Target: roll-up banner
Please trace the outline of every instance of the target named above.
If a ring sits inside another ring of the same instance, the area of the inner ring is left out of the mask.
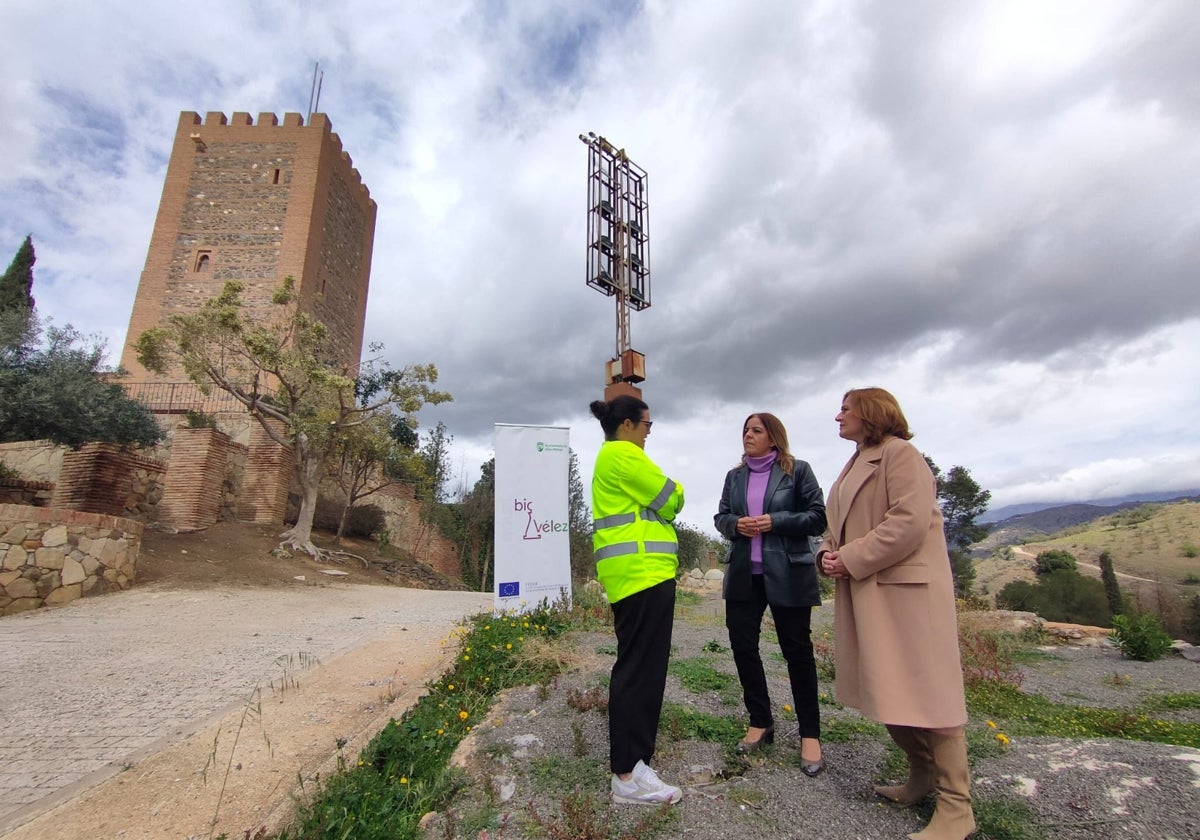
[[[544,601],[554,603],[565,593],[569,603],[571,597],[568,500],[569,452],[569,428],[561,427],[496,424],[494,434],[495,468],[495,499],[494,606],[497,611],[528,611]]]

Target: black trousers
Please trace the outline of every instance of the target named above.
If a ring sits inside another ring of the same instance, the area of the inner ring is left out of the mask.
[[[611,604],[618,647],[617,658],[611,673],[609,697],[610,765],[613,773],[622,774],[631,772],[639,759],[649,766],[655,748],[657,732],[663,701],[673,626],[676,583],[671,579]]]
[[[746,601],[726,600],[726,625],[751,727],[768,727],[774,723],[767,684],[759,648],[763,615],[768,605],[762,575],[754,575],[753,580],[753,597]],[[818,685],[816,666],[810,631],[811,607],[784,607],[770,606],[782,653],[787,664],[799,734],[802,738],[820,738],[820,713],[817,699]]]

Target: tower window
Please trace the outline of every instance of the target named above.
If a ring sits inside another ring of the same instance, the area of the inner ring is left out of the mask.
[[[211,254],[207,251],[202,251],[198,253],[194,269],[196,273],[208,273],[211,269]]]
[[[278,167],[273,170],[273,177],[272,184],[277,185],[280,183],[281,171]]]

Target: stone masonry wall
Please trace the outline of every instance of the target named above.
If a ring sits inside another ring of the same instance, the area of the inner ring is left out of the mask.
[[[0,477],[0,504],[12,504],[44,507],[49,505],[53,495],[54,483],[44,482],[27,481],[19,479],[13,480]]]
[[[58,509],[0,504],[0,615],[8,615],[32,609],[65,603],[82,597],[130,587],[134,582],[143,529],[142,523],[120,517]]]
[[[56,445],[46,440],[5,443],[0,444],[0,460],[18,473],[23,480],[56,483],[59,479],[64,453],[70,449],[63,445]]]
[[[397,546],[410,551],[414,559],[427,565],[450,579],[458,581],[463,578],[456,545],[443,537],[433,525],[426,525],[421,522],[421,503],[416,500],[411,486],[404,484],[394,484],[363,500],[361,504],[375,504],[383,510],[391,540]]]
[[[295,278],[301,309],[316,316],[329,328],[327,351],[349,366],[359,362],[377,207],[325,114],[314,113],[307,127],[299,113],[286,113],[281,123],[274,113],[260,113],[255,121],[247,111],[233,114],[182,112],[178,122],[158,212],[128,329],[130,341],[171,314],[193,312],[206,300],[218,294],[227,280],[242,282],[245,310],[251,318],[274,317],[271,292],[287,275]],[[126,347],[121,360],[134,382],[158,381],[137,362],[133,349]],[[182,379],[175,370],[166,379]]]

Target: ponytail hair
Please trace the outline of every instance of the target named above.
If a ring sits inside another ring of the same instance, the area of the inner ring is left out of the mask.
[[[628,395],[620,395],[609,401],[598,400],[591,402],[589,407],[592,414],[598,419],[607,440],[614,440],[616,431],[626,419],[636,424],[641,421],[643,412],[648,411],[648,405],[638,398]]]

